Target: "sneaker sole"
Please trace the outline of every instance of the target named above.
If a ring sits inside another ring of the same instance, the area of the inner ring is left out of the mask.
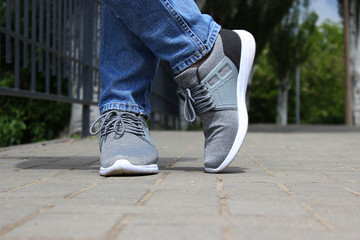
[[[241,40],[241,55],[240,60],[239,73],[237,81],[237,95],[238,117],[238,126],[239,126],[234,143],[227,156],[221,165],[217,168],[205,168],[205,172],[212,173],[217,173],[222,171],[232,162],[239,150],[245,138],[248,126],[248,116],[246,104],[246,93],[247,85],[249,77],[252,67],[254,59],[255,53],[255,40],[253,36],[248,32],[244,30],[232,30],[237,33]]]
[[[128,160],[122,159],[120,159],[115,162],[111,167],[105,168],[101,167],[99,173],[102,176],[107,176],[128,175],[143,175],[154,174],[158,173],[158,168],[157,164],[143,165],[135,165],[131,164]]]

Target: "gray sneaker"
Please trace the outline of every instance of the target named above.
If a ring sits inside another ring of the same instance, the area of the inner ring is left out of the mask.
[[[99,173],[103,176],[126,175],[141,175],[158,173],[158,168],[157,164],[158,158],[158,153],[150,135],[144,117],[140,115],[128,112],[112,110],[104,113],[94,122],[90,128],[90,133],[93,135],[99,134],[100,158],[101,167]],[[98,130],[94,131],[95,125],[99,123],[100,125]]]
[[[212,50],[201,64],[196,68],[189,68],[174,78],[179,86],[178,93],[181,98],[185,101],[184,111],[185,119],[191,122],[195,120],[197,115],[200,119],[202,124],[205,137],[205,148],[204,159],[205,171],[212,173],[220,172],[226,168],[232,161],[238,152],[244,140],[247,131],[248,123],[248,117],[245,99],[247,84],[254,58],[255,52],[255,40],[251,34],[243,30],[221,30]]]

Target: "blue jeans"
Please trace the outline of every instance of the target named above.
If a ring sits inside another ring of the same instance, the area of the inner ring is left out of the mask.
[[[103,0],[102,24],[100,54],[100,75],[102,83],[102,90],[99,101],[100,113],[114,109],[143,114],[147,118],[150,114],[149,98],[153,79],[160,59],[169,63],[174,74],[178,74],[206,55],[211,49],[221,28],[211,17],[200,12],[193,0]]]

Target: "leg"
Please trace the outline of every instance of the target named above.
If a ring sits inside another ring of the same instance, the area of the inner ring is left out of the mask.
[[[101,43],[100,52],[100,70],[102,85],[102,90],[99,102],[100,111],[102,113],[108,110],[115,110],[128,111],[141,114],[149,118],[150,112],[149,97],[152,83],[158,62],[157,58],[137,36],[129,30],[122,20],[116,17],[114,12],[104,3],[102,17]]]
[[[245,100],[247,82],[255,52],[255,43],[252,35],[244,31],[222,31],[218,37],[220,27],[209,16],[201,14],[192,0],[141,0],[137,1],[127,0],[103,0],[107,5],[132,33],[138,37],[156,57],[169,62],[176,76],[175,80],[180,87],[179,92],[186,102],[185,116],[192,122],[197,114],[202,122],[205,136],[205,172],[219,172],[225,169],[234,159],[242,144],[246,134],[248,121]],[[114,125],[121,120],[107,120],[107,115],[102,122],[102,126],[116,121]],[[113,128],[116,134],[123,134],[124,127],[119,133]],[[194,67],[194,63],[201,59],[201,62]]]
[[[102,24],[100,58],[100,71],[102,83],[102,92],[100,97],[99,104],[102,115],[98,120],[93,123],[90,130],[91,134],[99,134],[99,142],[101,154],[100,159],[101,166],[100,171],[100,175],[107,176],[129,174],[150,174],[159,172],[156,164],[158,159],[158,154],[149,133],[146,123],[145,118],[150,115],[150,110],[149,99],[151,84],[154,77],[158,60],[154,55],[143,43],[138,37],[128,30],[122,20],[117,18],[111,9],[104,5],[102,14]],[[93,130],[96,123],[100,123],[100,128],[96,131]]]
[[[209,53],[216,39],[221,27],[209,16],[200,12],[193,0],[103,0],[104,3],[109,6],[133,33],[140,38],[157,57],[165,61],[169,62],[172,69],[176,75]]]
[[[149,134],[144,117],[148,117],[150,113],[150,107],[148,101],[151,85],[159,58],[169,62],[175,73],[182,71],[207,54],[211,49],[220,28],[208,15],[202,15],[192,0],[176,1],[172,2],[161,0],[118,1],[104,0],[102,23],[100,59],[100,70],[102,82],[102,91],[99,104],[102,115],[98,120],[94,122],[90,130],[91,134],[99,134],[99,139],[101,155],[100,159],[101,165],[100,174],[105,176],[127,174],[143,174],[156,173],[158,169],[156,163],[158,158],[158,154]],[[95,132],[93,126],[99,122],[100,128]]]
[[[175,80],[181,88],[179,92],[186,101],[187,110],[191,110],[193,114],[188,120],[194,120],[197,113],[202,123],[205,136],[205,172],[219,172],[224,170],[233,160],[241,147],[247,131],[248,119],[245,98],[247,83],[255,52],[255,42],[251,34],[244,31],[222,31],[218,37],[220,27],[209,16],[201,14],[192,0],[104,0],[124,22],[151,50],[157,57],[169,62],[176,76]],[[203,61],[194,68],[188,68],[200,59]]]

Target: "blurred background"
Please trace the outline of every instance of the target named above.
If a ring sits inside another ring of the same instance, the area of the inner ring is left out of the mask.
[[[360,5],[359,0],[203,0],[195,1],[203,13],[210,14],[223,28],[248,30],[254,35],[257,42],[257,50],[254,65],[248,87],[247,98],[250,124],[303,125],[315,124],[360,126]],[[101,1],[69,0],[0,0],[0,147],[51,139],[67,136],[75,137],[88,136],[88,125],[98,117],[97,101],[101,87],[98,68],[98,57],[101,5]],[[165,63],[161,62],[155,80],[151,97],[152,115],[149,124],[151,129],[170,129],[193,130],[199,129],[198,123],[190,126],[182,120],[182,104],[176,96],[176,86]]]

